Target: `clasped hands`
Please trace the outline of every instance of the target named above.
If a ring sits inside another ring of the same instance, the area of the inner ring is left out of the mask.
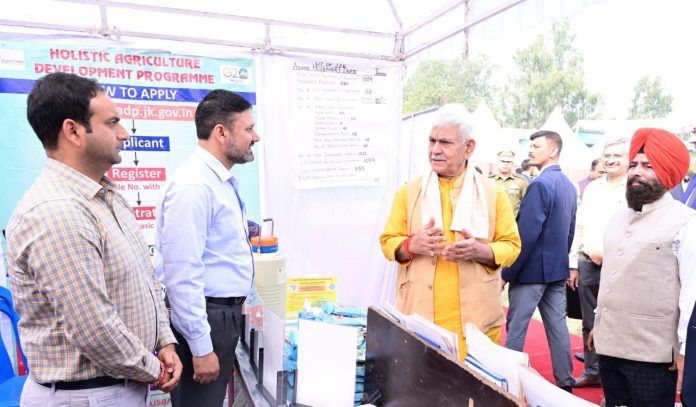
[[[158,353],[158,357],[165,367],[163,374],[157,381],[153,387],[158,388],[166,392],[171,392],[178,383],[182,372],[182,365],[179,359],[173,344],[170,344],[161,349]],[[214,351],[201,357],[193,356],[193,363],[194,373],[193,377],[194,381],[203,384],[207,384],[211,383],[217,379],[220,371],[219,361]]]
[[[181,362],[177,354],[174,344],[169,344],[159,350],[157,356],[161,363],[163,370],[160,376],[153,385],[153,388],[157,388],[167,393],[171,392],[178,384],[179,382],[183,367]]]
[[[466,231],[461,231],[465,238],[450,244],[445,244],[446,238],[443,233],[442,228],[435,226],[434,218],[431,218],[429,222],[420,230],[414,234],[410,243],[410,251],[414,254],[433,257],[437,255],[442,257],[447,261],[452,262],[475,261],[480,261],[486,257],[486,252],[491,250],[489,246],[478,241],[474,238]]]

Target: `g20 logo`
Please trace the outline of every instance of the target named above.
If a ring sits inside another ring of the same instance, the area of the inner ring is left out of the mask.
[[[221,66],[221,70],[222,80],[229,83],[241,83],[246,82],[250,80],[251,73],[248,68],[244,67],[232,66],[227,65],[225,66]]]

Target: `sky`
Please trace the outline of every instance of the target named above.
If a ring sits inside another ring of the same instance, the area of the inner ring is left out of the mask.
[[[696,52],[694,48],[696,33],[693,27],[693,20],[696,15],[696,2],[685,0],[663,0],[659,2],[646,0],[605,0],[588,5],[568,16],[573,31],[576,35],[575,42],[577,49],[583,54],[586,85],[591,91],[602,93],[605,102],[603,114],[605,119],[626,118],[631,102],[635,84],[643,75],[660,76],[666,93],[673,95],[673,117],[682,122],[696,123]],[[498,80],[514,72],[515,68],[513,58],[515,51],[530,44],[538,34],[549,31],[552,22],[548,20],[527,28],[520,28],[511,23],[505,28],[485,27],[478,37],[472,37],[472,51],[488,54],[499,67]]]
[[[696,35],[693,24],[696,13],[696,2],[685,0],[640,1],[617,0],[590,8],[575,21],[578,46],[585,55],[586,78],[589,87],[599,90],[607,89],[605,96],[606,104],[605,117],[610,118],[624,114],[628,109],[636,81],[643,75],[661,76],[666,92],[674,96],[673,111],[675,117],[689,119],[696,124],[696,52],[694,46]]]

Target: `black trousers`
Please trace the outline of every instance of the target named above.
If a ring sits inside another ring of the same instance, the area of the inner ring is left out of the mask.
[[[601,267],[589,261],[579,260],[579,269],[580,283],[578,289],[579,296],[582,313],[582,327],[584,351],[584,374],[594,377],[599,375],[598,359],[596,352],[588,350],[587,343],[589,335],[593,328],[595,317],[594,310],[597,306]]]
[[[669,370],[673,363],[655,363],[635,361],[607,356],[599,355],[599,369],[606,401],[606,407],[624,406],[629,407],[673,407],[675,403],[676,392],[677,372]]]
[[[217,380],[209,384],[201,384],[193,380],[194,369],[191,351],[184,337],[173,327],[174,334],[178,342],[178,354],[183,365],[183,370],[179,384],[171,393],[172,407],[218,407],[222,406],[225,396],[227,385],[233,371],[233,366],[235,351],[240,334],[242,319],[242,305],[222,305],[206,303],[207,318],[211,328],[211,336],[213,349],[217,356],[220,364],[220,372]]]

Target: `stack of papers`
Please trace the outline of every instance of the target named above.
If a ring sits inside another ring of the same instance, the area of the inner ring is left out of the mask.
[[[582,399],[554,385],[538,374],[538,373],[527,367],[519,367],[519,373],[521,382],[526,396],[527,404],[533,407],[552,407],[556,406],[573,407],[597,407],[597,405]]]
[[[465,328],[466,330],[466,339],[468,354],[465,360],[465,364],[480,373],[489,380],[510,392],[515,396],[523,399],[524,395],[520,383],[519,374],[518,370],[520,366],[529,366],[529,356],[525,353],[508,349],[493,342],[473,324],[467,323]]]
[[[392,304],[385,302],[382,308],[396,320],[406,325],[406,327],[422,340],[445,353],[454,356],[458,361],[459,359],[458,335],[446,329],[439,326],[417,314],[405,315],[399,312]]]

